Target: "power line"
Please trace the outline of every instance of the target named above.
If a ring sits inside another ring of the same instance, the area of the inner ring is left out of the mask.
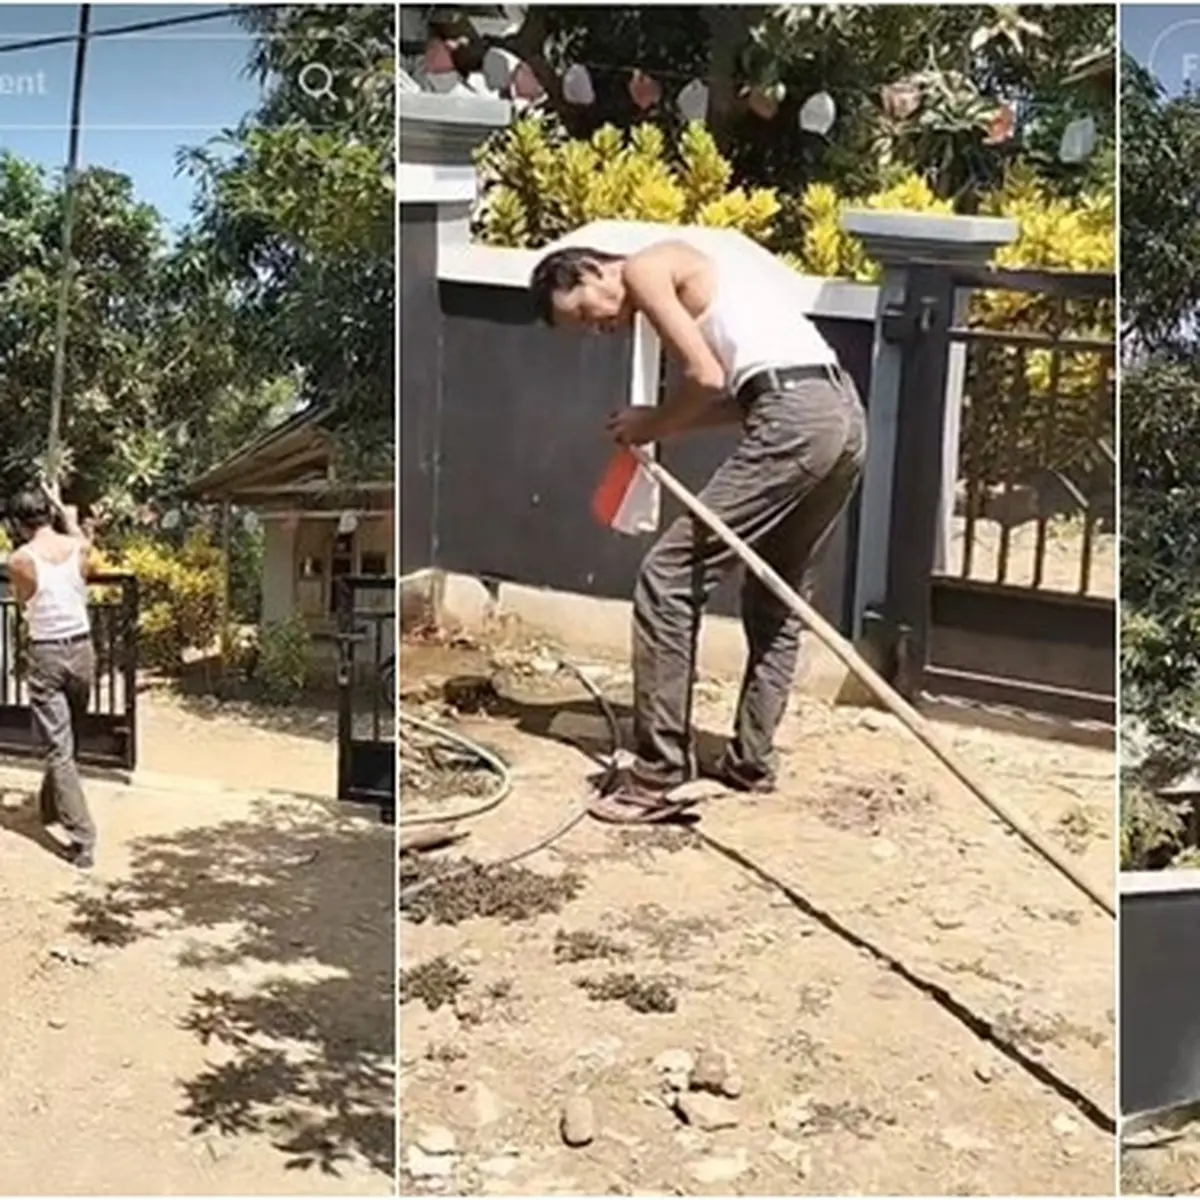
[[[142,22],[100,30],[94,30],[88,33],[88,40],[93,41],[101,38],[117,36],[191,24],[239,15],[252,10],[242,6],[208,12]],[[80,37],[79,33],[48,36],[17,43],[0,44],[0,54],[41,49],[56,46],[76,43]]]

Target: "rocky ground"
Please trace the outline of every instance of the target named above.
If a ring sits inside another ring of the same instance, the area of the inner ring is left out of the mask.
[[[433,881],[404,907],[401,929],[401,1178],[403,1194],[1106,1194],[1113,1188],[1113,923],[999,825],[888,715],[800,700],[786,723],[781,790],[766,799],[712,795],[695,829],[621,830],[580,821],[549,849],[488,875],[473,865],[518,852],[562,824],[582,800],[595,765],[581,749],[606,749],[605,726],[585,692],[543,652],[497,653],[468,645],[409,645],[401,668],[410,710],[435,716],[499,753],[512,769],[513,793],[500,807],[455,827],[470,836],[447,848],[401,859],[402,884]],[[1113,885],[1113,757],[1110,751],[965,727],[945,728],[961,753],[1107,891]],[[697,719],[708,755],[727,724],[736,689],[711,679],[698,687]],[[453,794],[419,786],[406,792],[406,819],[479,804],[478,777]],[[587,670],[618,703],[629,698],[620,665],[593,662]],[[437,882],[453,864],[465,873]]]

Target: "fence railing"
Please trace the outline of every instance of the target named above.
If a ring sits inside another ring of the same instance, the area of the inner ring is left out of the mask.
[[[954,286],[972,291],[967,322],[949,328],[950,345],[965,349],[958,472],[950,559],[944,573],[958,577],[1033,589],[1112,597],[1115,593],[1115,324],[1113,276],[958,269]],[[1004,328],[994,327],[1002,313]]]

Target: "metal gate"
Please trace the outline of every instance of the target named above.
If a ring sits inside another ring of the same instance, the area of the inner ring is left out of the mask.
[[[903,307],[885,321],[885,335],[904,344],[886,613],[899,683],[909,696],[950,696],[1111,725],[1115,720],[1116,638],[1115,502],[1115,321],[1113,276],[1009,271],[935,265],[913,267]]]
[[[132,771],[137,764],[137,660],[138,586],[134,576],[113,574],[96,577],[90,583],[90,610],[97,667],[89,710],[74,730],[78,760],[87,766]],[[17,602],[10,594],[7,568],[0,568],[0,756],[41,757],[42,751],[36,742],[29,703],[27,650],[27,632]]]
[[[377,576],[355,576],[338,579],[336,597],[339,654],[338,673],[338,798],[346,802],[377,805],[386,819],[394,819],[397,780],[395,690],[396,636],[396,580]]]

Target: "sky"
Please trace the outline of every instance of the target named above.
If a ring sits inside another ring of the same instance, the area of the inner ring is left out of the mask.
[[[1156,76],[1169,94],[1178,94],[1190,83],[1193,89],[1200,88],[1200,5],[1177,5],[1161,4],[1133,5],[1125,4],[1120,10],[1122,48]]]
[[[224,17],[189,25],[89,41],[85,75],[80,165],[101,165],[132,177],[137,198],[156,207],[173,230],[188,220],[194,185],[188,177],[175,175],[178,147],[205,143],[258,105],[260,87],[244,72],[251,46],[249,36]],[[69,44],[38,49],[8,51],[3,48],[34,38],[76,33],[79,6],[0,3],[0,148],[59,172],[66,159],[75,46]],[[230,6],[92,3],[91,32],[168,17],[216,11]]]

